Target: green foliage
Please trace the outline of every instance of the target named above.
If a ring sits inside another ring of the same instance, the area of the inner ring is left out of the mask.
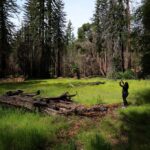
[[[108,78],[117,79],[136,79],[136,77],[133,71],[129,70],[124,71],[126,72],[114,72],[108,76]]]
[[[77,72],[79,68],[77,64],[73,64],[72,66],[72,70],[74,74],[75,73]]]
[[[75,40],[74,34],[73,33],[73,29],[72,22],[69,20],[68,24],[66,28],[65,35],[66,45],[67,47],[72,45]]]
[[[75,65],[72,65],[72,69],[73,73],[76,73],[77,78],[80,79],[80,72],[79,68],[77,64],[73,64]]]
[[[91,31],[92,33],[92,24],[88,23],[86,23],[82,25],[83,26],[79,28],[78,31],[78,40],[81,41],[88,40],[92,41],[91,37],[92,39],[91,33],[92,35]]]

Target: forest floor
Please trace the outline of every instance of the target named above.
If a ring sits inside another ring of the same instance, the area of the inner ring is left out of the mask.
[[[110,113],[104,117],[96,117],[90,118],[79,116],[46,116],[37,112],[38,113],[32,113],[16,109],[8,109],[0,107],[0,150],[49,150],[49,149],[56,150],[82,150],[105,150],[109,149],[120,150],[150,150],[150,144],[149,142],[150,138],[150,80],[128,80],[129,86],[129,95],[128,99],[130,106],[124,109],[121,107]],[[62,79],[40,80],[31,80],[18,83],[0,83],[0,95],[1,95],[10,90],[16,90],[20,89],[28,93],[34,92],[40,89],[42,97],[50,97],[57,96],[67,91],[72,94],[78,93],[72,100],[75,102],[89,107],[98,104],[114,104],[122,102],[121,95],[121,90],[118,80],[110,80],[102,78],[93,78],[89,79],[83,79],[79,80],[73,79]],[[100,81],[106,84],[94,85],[88,83],[98,82]]]

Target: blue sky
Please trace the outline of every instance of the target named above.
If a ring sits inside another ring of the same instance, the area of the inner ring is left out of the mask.
[[[95,5],[95,0],[64,0],[65,4],[65,11],[67,14],[67,20],[70,19],[73,24],[75,34],[77,33],[77,29],[82,26],[82,24],[86,23],[90,21],[91,21],[92,16],[93,16]]]
[[[83,23],[86,23],[91,21],[91,19],[93,16],[95,5],[95,1],[97,0],[63,0],[65,4],[65,8],[64,11],[66,12],[67,16],[67,20],[69,20],[70,19],[73,25],[74,29],[74,32],[76,36],[77,34],[77,29],[82,26]],[[18,28],[21,24],[21,22],[23,14],[22,12],[20,15],[19,13],[19,20],[17,19],[13,19],[13,20],[17,26]],[[21,6],[23,6],[25,0],[17,0],[18,4]],[[133,3],[134,1],[134,6],[136,6],[138,1],[138,3],[142,0],[132,0]]]

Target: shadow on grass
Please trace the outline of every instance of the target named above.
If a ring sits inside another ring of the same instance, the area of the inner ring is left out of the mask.
[[[99,135],[96,134],[94,138],[92,138],[90,142],[90,146],[91,150],[111,150],[111,147],[109,143],[105,141],[105,139]]]
[[[26,122],[26,118],[24,117],[30,117],[31,114],[29,113],[26,114],[24,110],[8,109],[7,109],[0,107],[0,150],[39,150],[43,149],[44,150],[47,144],[47,135],[42,131],[44,131],[42,128],[40,129],[37,127],[32,126],[32,122],[29,126]],[[36,121],[36,116],[33,115],[33,117]],[[21,120],[22,122],[19,121],[19,118],[22,117]],[[25,123],[22,123],[23,122]]]
[[[50,85],[59,86],[70,87],[74,88],[72,87],[87,86],[94,86],[92,85],[87,84],[89,83],[85,83],[80,81],[64,82],[65,83],[59,82],[61,83],[57,82],[56,83],[54,82],[48,82],[48,84],[46,80],[26,80],[28,81],[21,82],[15,83],[17,82],[12,83],[14,82],[10,83],[0,83],[0,87],[8,89],[6,88],[8,87],[12,88],[14,87],[18,87],[18,86],[26,88],[27,87],[30,85],[35,85],[35,84],[39,85],[38,84],[43,86]]]
[[[16,90],[30,90],[34,92],[36,91],[34,90],[42,90],[44,88],[45,90],[45,88],[49,89],[53,88],[54,89],[58,89],[62,88],[69,89],[74,87],[70,87],[68,83],[45,83],[48,81],[40,80],[36,80],[34,81],[27,81],[19,83],[0,83],[0,94],[3,94],[8,91],[13,90],[11,91]]]
[[[73,82],[69,83],[47,83],[47,81],[45,80],[27,80],[29,81],[14,83],[0,83],[0,88],[4,89],[4,90],[23,89],[31,88],[32,86],[35,87],[33,86],[41,87],[41,86],[43,87],[48,86],[63,87],[68,88],[72,88],[77,86],[84,85],[84,83]]]
[[[150,136],[150,105],[144,105],[146,106],[130,107],[123,111],[121,111],[121,115],[122,125],[120,129],[120,131],[122,135],[126,135],[128,139],[127,148],[125,149],[132,150],[149,150],[150,148],[150,142],[149,144]]]
[[[146,89],[144,90],[143,90],[139,92],[138,91],[135,95],[135,104],[140,105],[145,104],[149,104],[150,102],[150,89]]]
[[[6,127],[0,129],[0,150],[39,150],[43,149],[44,150],[46,146],[47,139],[46,138],[43,134],[39,132],[35,129],[22,129],[12,130]]]
[[[63,142],[65,141],[61,141],[54,146],[53,149],[56,150],[77,150],[77,148],[75,140],[71,139],[70,139],[66,142],[67,141]]]
[[[29,81],[14,83],[0,83],[0,88],[4,90],[9,90],[22,89],[26,89],[32,86],[36,86],[34,85],[44,83],[47,81],[34,80],[36,81]]]

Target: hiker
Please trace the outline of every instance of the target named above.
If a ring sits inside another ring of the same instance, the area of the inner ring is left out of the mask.
[[[125,82],[125,83],[121,80],[119,84],[122,88],[122,95],[124,106],[127,106],[128,104],[127,100],[125,99],[127,98],[129,93],[128,94],[128,89],[129,87],[128,82]]]

